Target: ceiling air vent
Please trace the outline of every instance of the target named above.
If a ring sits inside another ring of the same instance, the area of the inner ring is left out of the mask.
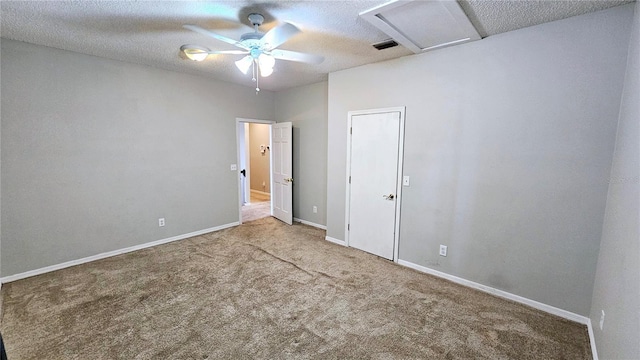
[[[384,41],[373,44],[371,45],[378,50],[382,50],[393,47],[398,46],[398,43],[392,39],[389,39]]]
[[[420,0],[404,1],[396,0],[361,13],[360,16],[389,36],[398,43],[416,53],[481,39],[478,33],[457,2],[448,0],[434,1],[424,1]]]

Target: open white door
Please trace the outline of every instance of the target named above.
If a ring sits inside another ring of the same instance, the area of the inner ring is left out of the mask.
[[[282,221],[290,225],[293,223],[292,205],[292,187],[293,183],[292,172],[292,122],[284,122],[272,125],[271,144],[272,162],[272,198],[273,216]]]

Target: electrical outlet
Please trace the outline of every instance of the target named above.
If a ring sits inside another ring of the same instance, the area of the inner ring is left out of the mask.
[[[599,323],[599,326],[600,330],[603,330],[603,327],[605,318],[605,314],[604,310],[601,310],[601,315]]]
[[[317,213],[318,209],[317,210],[317,206],[313,206],[312,209],[313,213]]]
[[[165,226],[165,219],[163,218],[159,218],[158,221],[159,227],[161,227]]]
[[[237,165],[235,164],[231,164],[230,166],[230,170],[232,171],[236,171],[237,169]]]
[[[440,245],[439,255],[442,256],[446,257],[447,255],[447,246],[445,245]]]
[[[410,177],[408,176],[403,176],[403,186],[408,187],[410,186]]]

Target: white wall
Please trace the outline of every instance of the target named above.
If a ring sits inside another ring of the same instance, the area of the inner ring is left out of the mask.
[[[327,126],[327,81],[315,84],[294,88],[276,93],[276,121],[281,122],[293,122],[293,207],[294,217],[320,225],[326,225],[326,206]],[[313,206],[317,206],[317,213],[313,213]]]
[[[198,77],[3,39],[1,47],[1,120],[1,172],[2,275],[7,276],[101,253],[236,222],[238,218],[237,172],[230,171],[230,165],[236,162],[235,117],[269,119],[274,117],[274,94],[264,90],[257,96],[252,88],[204,79]],[[158,227],[159,217],[166,218],[166,227]]]
[[[609,185],[607,203],[590,315],[600,359],[640,359],[640,267],[640,135],[640,3],[636,2],[633,29],[631,34],[615,149]],[[602,309],[606,312],[602,331],[599,326]]]
[[[633,5],[607,10],[493,36],[480,41],[329,74],[328,105],[327,236],[344,240],[345,215],[347,111],[406,105],[406,124],[404,174],[411,176],[411,187],[403,189],[399,252],[400,259],[496,288],[585,316],[589,313],[621,92]],[[448,257],[438,257],[439,244],[448,245]]]

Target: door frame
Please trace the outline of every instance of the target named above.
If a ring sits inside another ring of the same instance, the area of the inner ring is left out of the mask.
[[[272,120],[267,120],[244,118],[236,118],[236,164],[240,164],[240,138],[239,140],[240,134],[238,130],[238,125],[241,123],[254,123],[272,125],[277,122]],[[240,173],[241,169],[237,167],[236,175],[236,179],[238,192],[238,206],[239,204],[238,213],[238,223],[242,225],[242,204],[243,206],[242,197],[242,182],[240,178],[241,174]],[[272,160],[271,151],[269,151],[269,165],[271,170],[273,165]],[[273,216],[273,198],[271,198],[270,212]],[[270,190],[273,185],[273,181],[270,170]],[[271,125],[269,128],[269,136],[270,142],[272,137],[271,130]],[[271,147],[271,144],[268,145]]]
[[[249,143],[249,123],[245,122],[236,122],[237,136],[237,140],[238,144],[237,148],[238,152],[238,161],[237,165],[239,173],[242,169],[246,170],[244,176],[237,176],[240,180],[240,190],[241,206],[247,205],[250,201],[250,179],[251,175],[250,170],[251,165],[249,153],[250,152]],[[242,155],[242,154],[244,154],[244,160]]]
[[[400,217],[402,193],[403,166],[404,150],[405,124],[405,118],[406,106],[399,107],[394,107],[373,109],[348,111],[347,120],[347,148],[346,171],[346,195],[345,222],[344,226],[345,236],[345,244],[349,247],[350,234],[349,230],[350,212],[350,205],[351,185],[349,180],[349,176],[351,168],[351,138],[350,130],[352,126],[352,116],[383,113],[396,112],[400,112],[400,122],[398,150],[398,163],[396,185],[396,196],[395,221],[393,262],[398,262],[399,243],[400,231]]]

